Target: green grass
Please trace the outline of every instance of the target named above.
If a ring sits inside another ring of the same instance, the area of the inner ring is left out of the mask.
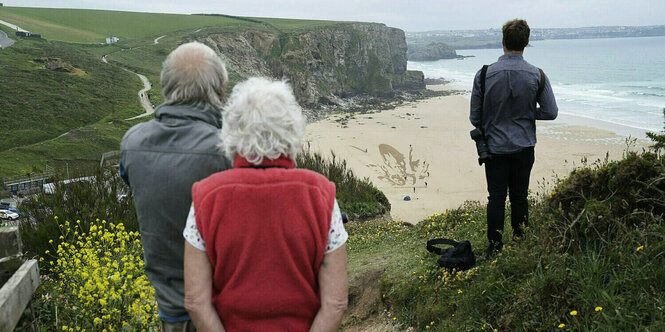
[[[121,39],[135,39],[149,37],[155,38],[170,32],[186,29],[194,30],[207,26],[234,25],[240,23],[237,19],[219,16],[210,16],[146,13],[100,10],[32,8],[24,7],[0,7],[0,19],[13,23],[25,29],[35,33],[41,33],[44,38],[51,40],[86,43],[104,43],[106,37],[115,36]]]
[[[1,144],[0,149],[5,157],[0,159],[0,176],[5,177],[23,174],[34,166],[41,168],[48,162],[52,163],[69,158],[84,160],[96,159],[111,146],[114,150],[123,132],[129,125],[117,121],[143,112],[138,102],[137,92],[141,85],[139,78],[115,66],[103,64],[98,57],[67,44],[37,40],[22,40],[1,52],[0,63],[3,73],[0,77],[0,129]],[[81,75],[49,70],[33,60],[42,57],[59,58],[85,73]],[[58,137],[74,129],[73,135]]]
[[[665,241],[665,202],[665,160],[648,153],[641,155],[630,154],[624,160],[581,169],[557,183],[552,196],[530,198],[531,210],[530,226],[521,241],[507,244],[502,253],[488,261],[478,261],[475,267],[467,271],[451,272],[440,268],[436,262],[437,256],[426,251],[425,244],[428,239],[442,237],[471,241],[477,258],[483,256],[485,247],[486,221],[485,206],[470,201],[460,208],[436,214],[411,227],[392,222],[348,225],[349,274],[354,275],[373,269],[385,270],[380,278],[381,298],[403,329],[446,331],[467,330],[532,331],[571,330],[580,331],[655,331],[665,329]],[[512,231],[507,220],[504,239],[509,239]],[[595,184],[607,191],[594,191],[589,188]],[[612,185],[603,185],[603,178]]]
[[[256,28],[272,28],[280,31],[291,32],[314,27],[333,25],[340,23],[335,21],[285,19],[271,18],[247,18],[222,15],[191,15],[129,12],[101,10],[33,8],[25,7],[0,7],[0,19],[10,22],[32,32],[41,34],[46,39],[82,43],[104,43],[106,37],[115,36],[122,40],[152,38],[178,31],[187,30],[191,32],[200,28],[225,26],[236,27],[243,25],[250,25]]]

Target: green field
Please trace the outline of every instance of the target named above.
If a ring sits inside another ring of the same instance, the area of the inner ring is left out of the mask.
[[[23,7],[0,7],[0,19],[13,23],[29,31],[41,34],[45,39],[80,43],[104,43],[106,37],[115,36],[121,40],[132,39],[156,38],[162,35],[184,30],[193,31],[207,27],[236,27],[240,25],[254,25],[254,28],[274,29],[282,31],[289,31],[339,23],[331,21],[264,18],[246,18],[223,15],[194,15],[147,13],[100,10],[35,8]]]
[[[30,8],[24,7],[0,7],[0,19],[13,23],[29,31],[42,34],[45,39],[71,42],[88,43],[104,43],[106,37],[115,36],[121,39],[136,39],[167,34],[174,31],[196,29],[208,26],[235,25],[242,21],[232,18],[217,16],[202,16],[171,14],[161,14],[97,10],[63,9]]]

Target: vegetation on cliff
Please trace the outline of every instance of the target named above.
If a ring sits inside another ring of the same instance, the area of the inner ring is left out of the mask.
[[[154,291],[144,275],[140,234],[131,192],[122,182],[115,169],[98,169],[95,174],[84,181],[68,183],[55,182],[52,193],[42,193],[19,207],[28,217],[19,225],[26,253],[32,257],[39,256],[43,284],[35,295],[36,316],[43,328],[65,330],[80,328],[93,329],[100,326],[125,330],[151,329],[158,326],[156,306],[154,302]],[[346,162],[336,158],[326,159],[306,148],[297,158],[298,167],[310,169],[325,175],[336,184],[337,199],[343,212],[348,213],[354,221],[382,215],[390,210],[390,205],[384,195],[366,179],[359,179],[346,166]],[[29,327],[29,322],[25,321],[19,327]]]
[[[369,270],[364,264],[380,261],[371,268],[381,270],[378,282],[380,300],[389,308],[392,319],[405,329],[448,331],[453,330],[595,330],[660,330],[665,328],[665,313],[662,306],[665,295],[665,237],[665,157],[651,152],[628,153],[624,159],[612,162],[600,161],[580,168],[556,181],[552,192],[542,197],[530,196],[530,224],[523,238],[505,246],[503,252],[488,261],[478,261],[472,269],[465,271],[447,271],[436,265],[437,256],[426,251],[425,244],[427,240],[440,237],[471,241],[477,258],[483,257],[486,244],[486,217],[484,204],[469,202],[459,208],[433,215],[412,227],[390,223],[370,223],[350,226],[349,254],[350,270],[365,273]]]

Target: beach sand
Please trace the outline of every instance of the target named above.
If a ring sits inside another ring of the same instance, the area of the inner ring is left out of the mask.
[[[459,207],[466,200],[487,201],[487,195],[484,168],[478,165],[475,144],[470,138],[469,132],[472,128],[468,120],[470,102],[462,96],[453,95],[404,104],[394,109],[354,115],[343,124],[347,114],[334,114],[323,120],[308,125],[305,138],[313,150],[328,156],[332,150],[339,157],[344,159],[358,177],[368,177],[387,197],[392,205],[391,214],[394,219],[412,223],[417,223],[432,214]],[[534,194],[550,191],[554,177],[567,175],[573,168],[581,165],[584,157],[590,164],[598,159],[620,159],[627,148],[626,138],[611,131],[555,121],[537,121],[536,160],[531,174],[530,187]],[[645,140],[640,140],[632,145],[632,150],[640,150],[649,143]],[[429,86],[430,89],[447,89],[447,86]],[[411,200],[405,201],[404,196],[409,196]]]

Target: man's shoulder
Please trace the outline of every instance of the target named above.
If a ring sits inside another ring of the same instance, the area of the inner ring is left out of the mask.
[[[122,149],[126,148],[134,144],[139,136],[143,136],[147,135],[150,131],[149,129],[154,119],[148,121],[137,124],[131,127],[124,135],[121,141],[120,145]]]

